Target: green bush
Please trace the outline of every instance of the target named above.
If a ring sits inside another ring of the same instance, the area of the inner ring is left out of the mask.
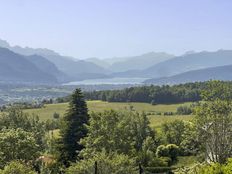
[[[169,154],[168,158],[169,156],[172,160],[172,161],[176,160],[178,155],[179,155],[179,147],[177,145],[173,144],[170,144],[165,147],[168,149],[168,156]]]
[[[156,156],[159,157],[168,157],[168,152],[169,154],[167,147],[165,145],[162,145],[158,146],[158,147],[156,151]]]
[[[175,114],[172,112],[164,112],[163,115],[166,116],[170,116]]]
[[[55,119],[59,119],[60,118],[60,114],[55,112],[53,115],[54,120]]]
[[[108,154],[104,152],[100,152],[102,153],[96,153],[95,156],[87,159],[82,160],[74,164],[66,170],[66,174],[93,174],[95,171],[95,167],[97,161],[97,165],[98,173],[101,174],[137,174],[136,168],[135,161],[126,155],[119,154],[113,153]]]
[[[18,161],[13,161],[11,162],[7,165],[5,166],[3,170],[0,170],[0,174],[36,174],[36,172],[35,172],[29,167],[25,164],[22,163]]]
[[[1,167],[5,166],[8,162],[10,162],[14,160],[21,160],[25,162],[30,163],[36,160],[39,156],[40,155],[39,146],[36,142],[35,137],[34,139],[33,133],[27,132],[21,129],[4,129],[0,131],[0,165]]]
[[[178,146],[174,144],[168,144],[167,146],[163,145],[158,146],[158,149],[157,147],[156,153],[157,157],[167,157],[171,158],[172,161],[175,161],[176,160],[178,155],[179,155],[179,146]]]
[[[177,114],[180,115],[188,115],[192,114],[192,109],[190,107],[186,106],[179,106],[177,109]]]
[[[168,173],[166,172],[170,173],[173,172],[171,171],[177,169],[173,167],[148,167],[146,168],[145,169],[145,174],[156,173]]]

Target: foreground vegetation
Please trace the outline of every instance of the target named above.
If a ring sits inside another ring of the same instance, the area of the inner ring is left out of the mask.
[[[18,108],[10,108],[3,112],[0,121],[0,173],[16,173],[20,174],[29,173],[56,174],[56,173],[79,174],[90,174],[94,173],[105,174],[125,174],[173,172],[179,174],[185,173],[196,174],[204,174],[208,173],[219,174],[230,174],[232,167],[231,156],[232,158],[232,108],[231,97],[232,93],[231,88],[227,84],[216,81],[207,82],[207,88],[201,91],[201,97],[203,101],[198,103],[184,103],[180,104],[164,105],[137,103],[112,103],[97,101],[90,101],[86,103],[84,97],[78,88],[69,99],[69,103],[45,105],[45,108],[29,109],[23,111]],[[59,136],[53,134],[59,130]],[[38,116],[31,114],[37,112]],[[50,115],[46,115],[48,111]]]

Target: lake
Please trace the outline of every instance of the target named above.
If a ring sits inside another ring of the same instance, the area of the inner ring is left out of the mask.
[[[63,84],[64,85],[94,85],[111,84],[115,85],[124,84],[142,84],[143,81],[147,80],[147,78],[110,78],[106,79],[91,79],[80,81],[76,81]]]

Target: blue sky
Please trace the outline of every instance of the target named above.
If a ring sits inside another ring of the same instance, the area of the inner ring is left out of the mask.
[[[47,48],[52,49],[64,55],[73,56],[77,58],[99,57],[103,58],[119,56],[126,56],[137,55],[152,51],[163,51],[175,54],[181,54],[187,51],[192,50],[200,51],[205,50],[212,51],[220,49],[232,49],[232,0],[0,0],[0,38],[8,41],[13,45],[27,46],[37,48]]]

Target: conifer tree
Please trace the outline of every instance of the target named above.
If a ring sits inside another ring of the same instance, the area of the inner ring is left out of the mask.
[[[83,149],[83,145],[79,144],[80,139],[85,137],[87,133],[87,130],[86,125],[88,122],[89,117],[88,112],[87,105],[85,101],[84,97],[80,89],[76,89],[72,95],[70,100],[69,107],[63,119],[60,130],[60,138],[58,142],[58,148],[59,154],[58,161],[65,165],[65,166],[69,166],[70,162],[74,162],[78,160],[78,156],[79,152]]]

